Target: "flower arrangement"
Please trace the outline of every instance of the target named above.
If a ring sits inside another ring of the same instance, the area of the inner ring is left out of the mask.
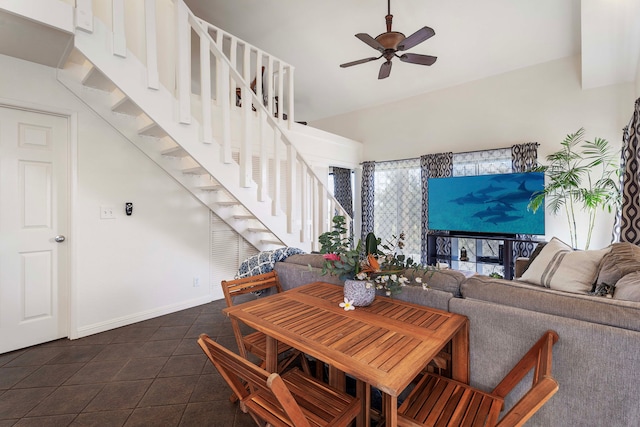
[[[398,237],[393,236],[391,241],[384,243],[372,233],[368,233],[364,250],[361,241],[352,249],[351,240],[346,236],[345,217],[336,215],[333,219],[333,230],[322,234],[319,238],[322,253],[325,260],[322,269],[322,275],[331,274],[337,276],[342,280],[353,279],[367,281],[369,285],[383,291],[389,296],[401,292],[403,286],[411,282],[403,273],[409,269],[420,271],[432,271],[435,267],[425,267],[416,263],[410,258],[406,258],[402,253],[405,235],[401,232]],[[415,276],[414,281],[427,289],[428,285],[422,282],[422,278]]]

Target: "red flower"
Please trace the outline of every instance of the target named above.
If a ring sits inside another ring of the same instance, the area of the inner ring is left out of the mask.
[[[330,261],[338,261],[340,260],[340,256],[336,254],[332,253],[328,253],[330,254],[323,254],[323,258]]]

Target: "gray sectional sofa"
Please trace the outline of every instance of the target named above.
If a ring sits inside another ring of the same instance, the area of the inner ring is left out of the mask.
[[[640,426],[640,302],[556,290],[520,281],[509,281],[477,275],[467,278],[462,273],[451,270],[439,270],[425,278],[431,289],[407,286],[396,298],[465,315],[470,319],[470,346],[471,384],[490,391],[547,329],[553,329],[559,334],[560,339],[554,348],[553,371],[560,387],[559,392],[535,414],[527,425],[551,427]],[[320,275],[321,255],[294,255],[274,265],[285,290],[318,280],[341,284],[336,277]],[[506,408],[510,407],[530,385],[526,378],[507,399]],[[609,266],[621,265],[616,260],[617,253],[609,253]],[[640,271],[640,247],[638,249],[638,271]],[[634,267],[626,263],[627,273]]]

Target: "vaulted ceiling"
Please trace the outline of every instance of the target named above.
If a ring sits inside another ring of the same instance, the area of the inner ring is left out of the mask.
[[[376,51],[355,37],[356,33],[364,32],[374,37],[385,31],[386,0],[184,0],[196,15],[295,66],[296,120],[312,121],[449,87],[518,69],[574,55],[581,55],[581,83],[584,90],[637,80],[640,54],[640,0],[391,0],[394,30],[409,35],[425,25],[434,28],[436,35],[411,49],[411,53],[438,56],[437,62],[431,67],[404,63],[395,58],[390,78],[377,80],[381,60],[342,69],[339,64],[376,55]],[[58,65],[67,47],[71,34],[51,29],[0,11],[0,53],[54,66]]]
[[[310,121],[393,101],[573,55],[582,54],[582,84],[584,89],[631,81],[636,78],[640,52],[640,0],[442,0],[391,0],[394,30],[409,35],[425,25],[435,29],[435,36],[411,49],[410,52],[438,56],[437,62],[431,67],[404,63],[395,58],[390,78],[377,80],[381,60],[342,69],[339,64],[376,55],[376,51],[353,36],[360,31],[375,36],[385,31],[386,0],[184,0],[196,15],[295,66],[296,119]]]

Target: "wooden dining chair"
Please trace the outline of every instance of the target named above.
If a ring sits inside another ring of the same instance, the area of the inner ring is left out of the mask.
[[[258,425],[282,426],[291,427],[331,426],[339,427],[349,425],[361,411],[361,403],[359,399],[338,390],[306,374],[296,367],[282,374],[268,372],[210,339],[206,334],[201,334],[197,342],[213,364],[240,400],[243,411],[248,412]]]
[[[558,391],[558,384],[552,376],[552,347],[558,340],[558,335],[553,331],[547,331],[506,376],[490,393],[479,390],[462,383],[430,373],[425,374],[398,409],[398,426],[463,426],[504,427],[521,426],[547,401]],[[498,421],[499,416],[504,406],[504,397],[533,369],[533,385],[512,408],[507,414]]]
[[[221,285],[227,306],[230,307],[234,305],[234,300],[238,297],[254,292],[261,292],[272,289],[276,292],[283,292],[276,271],[228,281],[222,280]],[[242,331],[240,322],[235,319],[230,319],[238,347],[239,352],[244,358],[248,358],[248,353],[255,355],[264,363],[266,359],[266,336],[261,332],[254,332],[244,335]],[[284,358],[278,365],[278,372],[281,372],[297,359],[299,360],[304,371],[309,374],[309,366],[306,357],[300,352],[285,344],[278,342],[278,356],[290,352],[289,357]]]

